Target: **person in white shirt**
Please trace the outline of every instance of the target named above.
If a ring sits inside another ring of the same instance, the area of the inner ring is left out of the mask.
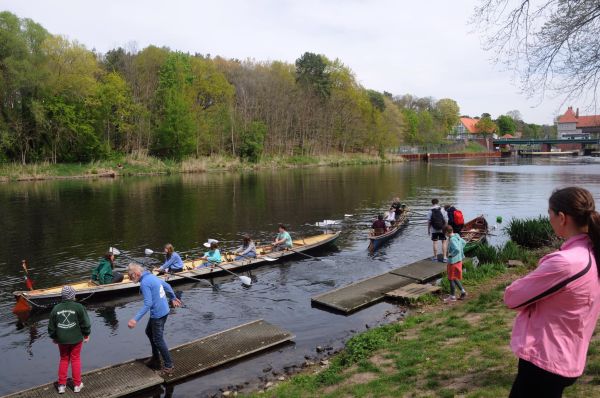
[[[439,239],[442,243],[443,262],[447,263],[447,250],[448,244],[443,229],[448,222],[448,216],[445,210],[439,206],[439,200],[435,198],[431,200],[432,206],[427,215],[427,222],[428,234],[430,234],[433,245],[433,254],[432,261],[437,261],[437,257],[438,253],[437,248],[437,242]]]

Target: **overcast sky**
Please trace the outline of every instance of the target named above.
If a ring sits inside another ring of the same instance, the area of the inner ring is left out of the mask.
[[[469,22],[476,0],[430,0],[410,1],[384,0],[363,1],[355,0],[228,0],[198,1],[114,0],[91,1],[73,0],[0,0],[0,10],[8,10],[23,18],[30,18],[40,23],[53,34],[61,34],[103,53],[113,48],[134,42],[139,50],[151,44],[188,52],[218,55],[228,58],[293,61],[306,51],[324,54],[330,59],[338,58],[352,69],[363,86],[380,91],[388,91],[395,95],[409,93],[420,97],[451,98],[457,101],[463,114],[475,116],[487,111],[494,117],[515,109],[520,111],[525,121],[552,125],[554,116],[564,112],[560,99],[528,100],[515,83],[512,74],[491,63],[491,55],[481,50],[480,39]]]

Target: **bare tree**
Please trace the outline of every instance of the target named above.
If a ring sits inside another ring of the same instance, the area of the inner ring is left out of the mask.
[[[481,0],[473,15],[473,20],[484,40],[484,48],[494,54],[495,61],[503,63],[521,77],[521,89],[531,97],[538,97],[541,101],[546,93],[556,94],[564,98],[564,102],[574,99],[581,99],[591,107],[595,106],[600,82],[600,2],[595,0]]]

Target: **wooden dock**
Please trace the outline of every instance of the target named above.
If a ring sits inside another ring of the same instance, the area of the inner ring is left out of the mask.
[[[386,293],[385,296],[389,298],[409,300],[418,298],[423,295],[440,291],[442,287],[426,284],[412,283],[395,290]]]
[[[91,371],[82,375],[82,380],[84,387],[80,393],[75,394],[70,385],[65,394],[58,394],[55,383],[50,383],[8,395],[2,398],[43,398],[57,396],[87,398],[110,398],[121,397],[140,392],[162,384],[175,382],[198,374],[222,365],[286,342],[294,338],[291,333],[263,320],[256,320],[199,339],[170,349],[175,366],[173,374],[168,376],[156,372],[144,365],[144,359],[136,360]]]
[[[411,284],[424,282],[440,276],[446,269],[446,264],[428,259],[424,259],[406,266],[398,268],[384,274],[369,278],[349,285],[311,298],[311,303],[316,306],[327,308],[345,314],[349,314],[368,306],[376,303],[386,298],[386,294]]]

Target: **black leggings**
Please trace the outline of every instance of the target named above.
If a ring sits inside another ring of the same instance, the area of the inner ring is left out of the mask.
[[[519,358],[518,368],[518,372],[510,393],[509,398],[558,398],[562,397],[563,389],[575,383],[577,377],[569,378],[552,373],[540,368],[529,362]]]

